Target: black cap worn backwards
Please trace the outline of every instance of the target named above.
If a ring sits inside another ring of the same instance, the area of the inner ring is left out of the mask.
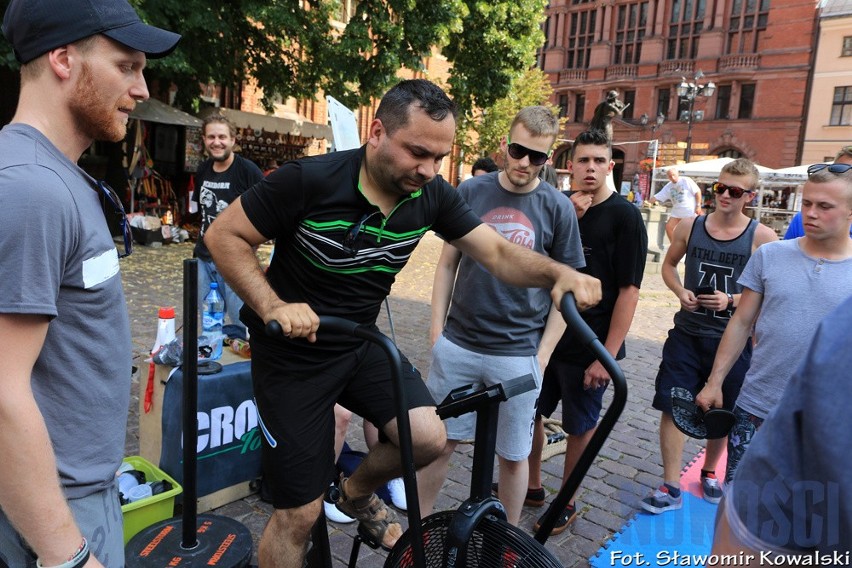
[[[164,57],[173,51],[180,39],[181,35],[143,23],[134,9],[126,0],[12,0],[5,13],[2,26],[2,31],[13,47],[17,60],[21,63],[26,63],[54,49],[97,34],[102,34],[130,48],[144,53],[151,58]]]

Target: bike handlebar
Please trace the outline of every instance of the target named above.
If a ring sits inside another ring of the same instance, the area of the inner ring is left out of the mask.
[[[559,516],[579,487],[583,479],[616,423],[626,404],[627,398],[627,383],[623,372],[613,356],[605,348],[594,332],[582,318],[576,306],[573,294],[569,292],[564,294],[560,307],[561,313],[573,335],[587,348],[604,367],[610,376],[613,384],[613,398],[603,418],[571,473],[542,519],[539,530],[535,532],[534,539],[543,544],[550,535]]]

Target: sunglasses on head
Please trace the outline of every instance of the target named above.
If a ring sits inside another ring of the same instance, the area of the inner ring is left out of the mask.
[[[808,167],[807,172],[809,177],[814,174],[827,168],[830,173],[837,174],[843,174],[852,169],[852,164],[835,163],[829,164],[821,163],[823,164],[814,164]]]
[[[551,154],[530,149],[522,145],[510,142],[512,141],[507,136],[508,148],[508,153],[513,159],[520,160],[529,155],[529,160],[532,165],[537,166],[543,165],[547,161]]]
[[[120,225],[123,234],[124,248],[124,254],[119,254],[119,258],[123,258],[129,256],[132,252],[132,241],[133,243],[131,228],[126,215],[124,208],[118,195],[109,185],[102,181],[97,182],[98,187],[110,203],[114,210],[120,217]]]
[[[737,199],[743,196],[744,193],[748,193],[752,191],[751,189],[747,189],[735,186],[731,186],[724,184],[720,182],[715,182],[712,186],[712,191],[716,194],[721,195],[728,191],[729,196],[732,198]]]

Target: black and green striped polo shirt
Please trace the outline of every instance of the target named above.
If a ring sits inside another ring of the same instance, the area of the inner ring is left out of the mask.
[[[242,196],[242,205],[249,220],[261,234],[277,242],[267,277],[272,287],[285,302],[306,302],[317,314],[338,316],[368,325],[374,324],[384,299],[388,294],[398,272],[404,267],[422,236],[429,230],[433,230],[449,241],[462,237],[481,222],[451,185],[438,177],[413,194],[403,198],[387,217],[358,190],[358,177],[365,150],[362,148],[307,158],[285,164]],[[261,321],[246,307],[243,316],[251,327],[259,326]]]

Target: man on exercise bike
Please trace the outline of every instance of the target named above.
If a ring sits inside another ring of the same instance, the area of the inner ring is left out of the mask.
[[[422,235],[430,228],[506,282],[518,286],[551,288],[555,303],[568,291],[573,292],[582,310],[600,300],[599,281],[508,241],[481,222],[453,188],[437,175],[444,157],[452,151],[457,107],[440,88],[425,80],[406,80],[394,86],[383,98],[368,131],[367,143],[359,149],[313,157],[287,163],[245,193],[219,216],[204,237],[220,272],[246,302],[241,315],[251,332],[253,386],[264,435],[264,475],[271,483],[274,511],[257,548],[261,568],[301,566],[310,531],[321,510],[322,496],[334,474],[334,402],[339,402],[378,426],[383,439],[350,478],[341,481],[338,508],[361,522],[359,532],[370,545],[391,548],[402,533],[391,512],[373,493],[378,486],[401,474],[392,387],[387,361],[380,349],[352,337],[326,335],[317,343],[318,314],[340,316],[372,327],[397,273],[404,266]],[[424,466],[436,458],[447,440],[433,401],[415,368],[406,362],[405,379],[416,466]],[[276,238],[276,252],[266,275],[261,269],[251,247]],[[287,339],[265,336],[264,324],[274,319],[279,322]]]

